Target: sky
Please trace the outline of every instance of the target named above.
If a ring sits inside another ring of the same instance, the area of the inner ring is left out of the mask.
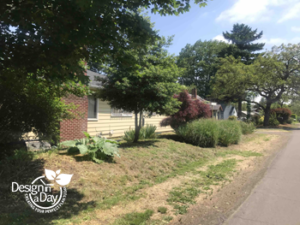
[[[172,46],[168,49],[170,53],[177,55],[186,44],[193,44],[198,40],[209,40],[214,39],[224,41],[222,34],[225,31],[231,31],[234,23],[243,23],[253,28],[258,30],[258,32],[263,31],[263,36],[259,42],[267,43],[264,48],[270,50],[272,46],[284,43],[300,43],[300,0],[214,0],[208,2],[207,6],[200,8],[197,4],[192,4],[190,11],[178,16],[161,16],[158,14],[149,14],[151,21],[155,23],[155,29],[159,31],[159,35],[164,36],[170,36],[175,35]]]

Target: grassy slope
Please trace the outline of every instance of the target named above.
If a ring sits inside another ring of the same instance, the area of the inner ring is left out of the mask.
[[[144,189],[166,181],[171,178],[190,172],[197,173],[197,169],[204,166],[220,157],[224,157],[232,155],[237,155],[245,157],[260,156],[261,154],[249,151],[240,151],[237,146],[233,148],[201,148],[176,141],[176,135],[168,134],[156,140],[150,140],[135,144],[121,143],[120,148],[121,158],[116,158],[115,163],[104,163],[100,165],[87,160],[82,155],[67,155],[64,151],[49,153],[43,153],[36,155],[33,161],[24,162],[20,165],[14,165],[13,169],[7,172],[3,178],[6,189],[5,197],[0,199],[0,208],[2,208],[0,219],[5,224],[77,224],[97,219],[94,215],[95,210],[104,210],[134,201],[144,197]],[[24,200],[23,195],[12,194],[9,187],[13,180],[23,184],[42,174],[44,168],[55,170],[61,169],[63,173],[74,174],[68,189],[67,200],[58,212],[46,215],[33,212]],[[202,178],[177,187],[170,192],[168,200],[169,204],[173,206],[177,213],[184,213],[189,203],[193,203],[199,193],[215,182],[225,179],[234,169],[236,162],[232,160],[223,164],[212,166],[205,172],[199,173]],[[149,219],[151,214],[148,210],[145,214],[132,214],[118,217],[114,224],[128,224],[136,224],[126,221],[137,216]],[[263,134],[255,134],[243,137],[242,144],[252,144],[259,139],[266,138]],[[171,217],[165,216],[167,222]],[[195,184],[202,188],[194,188]]]

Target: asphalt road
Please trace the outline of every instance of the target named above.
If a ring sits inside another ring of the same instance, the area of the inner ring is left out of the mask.
[[[262,179],[253,190],[250,196],[246,200],[228,220],[223,224],[230,225],[260,225],[264,224],[273,225],[300,225],[300,130],[294,130],[290,140],[284,149],[279,152]]]

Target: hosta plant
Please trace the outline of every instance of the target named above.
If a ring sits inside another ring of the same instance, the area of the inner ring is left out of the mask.
[[[64,146],[71,147],[69,148],[74,154],[74,150],[78,149],[78,152],[80,152],[80,154],[87,155],[89,156],[89,158],[97,163],[101,163],[104,161],[112,161],[113,157],[116,156],[120,157],[119,153],[118,152],[117,143],[118,142],[107,139],[98,137],[94,137],[90,136],[87,132],[84,132],[86,138],[79,139],[68,141],[61,142],[61,145]]]

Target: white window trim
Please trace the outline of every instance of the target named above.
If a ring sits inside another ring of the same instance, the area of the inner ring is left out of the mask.
[[[96,118],[88,118],[89,121],[98,121],[98,117],[99,107],[99,100],[100,99],[96,98]]]

